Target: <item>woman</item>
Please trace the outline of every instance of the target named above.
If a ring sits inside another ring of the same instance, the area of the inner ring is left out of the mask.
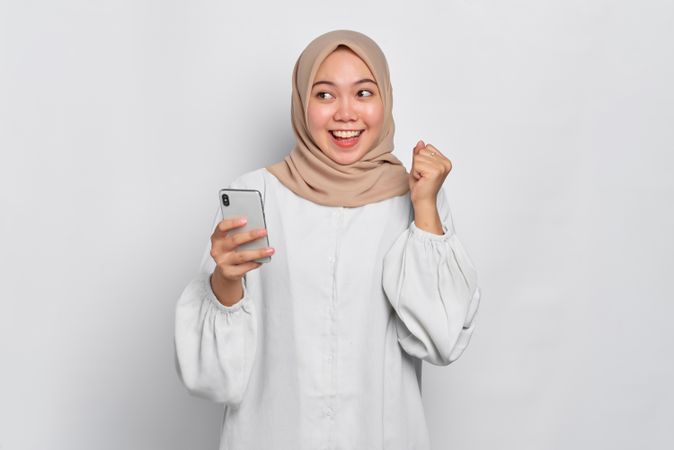
[[[258,238],[267,231],[236,233],[237,218],[218,218],[198,277],[186,287],[177,305],[175,337],[178,372],[191,393],[226,404],[220,449],[289,449],[427,449],[429,445],[421,398],[421,359],[436,365],[448,365],[463,353],[473,331],[479,296],[474,267],[457,238],[442,185],[452,165],[438,149],[419,140],[414,149],[411,174],[393,154],[392,91],[386,59],[377,44],[362,33],[338,29],[317,37],[301,54],[293,70],[292,119],[297,144],[282,162],[241,175],[229,187],[258,190],[262,193],[272,249],[235,252],[238,245]],[[271,262],[261,265],[252,260],[272,254]]]

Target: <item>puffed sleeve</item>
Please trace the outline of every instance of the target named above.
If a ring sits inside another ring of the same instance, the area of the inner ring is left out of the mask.
[[[226,306],[219,302],[213,292],[210,283],[210,276],[216,264],[210,255],[210,238],[203,256],[198,275],[185,287],[177,303],[175,314],[175,358],[177,372],[182,382],[191,394],[217,402],[233,405],[240,404],[248,383],[256,351],[257,324],[254,304],[249,291],[245,274],[243,280],[243,298],[233,305]],[[218,207],[212,230],[223,217]]]
[[[399,345],[409,354],[435,365],[447,365],[458,359],[467,346],[475,327],[475,317],[480,299],[475,268],[454,230],[451,214],[443,188],[438,192],[437,203],[444,234],[438,235],[421,229],[412,221],[396,240],[385,256],[383,264],[383,289],[397,316],[396,323]]]

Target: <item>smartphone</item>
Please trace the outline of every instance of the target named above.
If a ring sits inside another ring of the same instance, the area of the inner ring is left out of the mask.
[[[237,233],[249,231],[253,229],[266,228],[263,200],[261,194],[258,190],[234,189],[225,188],[219,191],[219,199],[223,218],[228,218],[236,216],[242,216],[247,218],[247,224],[229,231],[233,233]],[[269,246],[268,234],[255,240],[244,243],[238,246],[236,250],[250,250],[261,249]],[[255,259],[254,262],[265,263],[271,261],[271,256]]]

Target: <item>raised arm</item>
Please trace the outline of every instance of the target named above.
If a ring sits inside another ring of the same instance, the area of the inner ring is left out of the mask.
[[[440,235],[420,229],[413,220],[402,233],[385,256],[383,271],[383,288],[397,316],[397,328],[399,344],[407,353],[436,365],[447,365],[456,360],[464,351],[474,330],[474,319],[479,305],[480,295],[475,268],[454,230],[450,211],[442,189],[438,196],[438,209],[444,234]]]
[[[413,206],[413,217],[407,229],[403,231],[385,257],[383,271],[383,288],[397,316],[397,330],[399,343],[407,353],[436,365],[447,365],[457,359],[464,351],[474,330],[474,318],[479,304],[480,296],[475,268],[455,232],[450,210],[442,185],[452,168],[451,161],[432,145],[419,141],[413,150],[413,162],[409,180],[410,186],[410,196]]]

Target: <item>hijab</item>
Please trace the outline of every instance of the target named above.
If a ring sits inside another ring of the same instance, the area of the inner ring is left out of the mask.
[[[291,120],[296,139],[295,148],[281,161],[265,168],[280,180],[279,181],[296,194],[315,203],[328,206],[356,207],[404,194],[409,190],[409,175],[404,166],[392,153],[395,126],[392,114],[392,89],[387,61],[380,47],[369,37],[359,32],[348,30],[335,30],[316,37],[301,53],[294,67],[292,78]],[[307,122],[307,108],[314,78],[322,61],[341,45],[346,46],[362,59],[374,76],[384,107],[384,120],[380,135],[373,146],[359,161],[346,165],[338,164],[322,152],[310,134]]]

